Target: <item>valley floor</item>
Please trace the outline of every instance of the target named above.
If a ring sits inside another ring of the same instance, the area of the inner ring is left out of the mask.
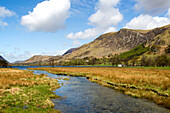
[[[60,86],[57,80],[55,79],[49,78],[45,75],[44,74],[38,75],[33,74],[33,72],[29,71],[14,69],[8,69],[0,68],[0,112],[16,113],[17,112],[22,113],[35,113],[39,112],[44,113],[56,113],[61,112],[53,109],[54,105],[54,104],[51,100],[51,98],[59,98],[59,96],[55,95],[52,91],[60,87]]]
[[[102,85],[110,87],[115,89],[121,91],[126,94],[137,98],[145,98],[150,100],[158,104],[158,105],[162,105],[167,108],[170,109],[170,68],[166,69],[158,68],[159,69],[153,68],[155,69],[149,68],[125,68],[105,67],[56,67],[54,68],[31,68],[34,70],[42,70],[47,71],[50,73],[61,75],[74,76],[78,76],[85,77],[91,81],[94,82],[98,83]]]

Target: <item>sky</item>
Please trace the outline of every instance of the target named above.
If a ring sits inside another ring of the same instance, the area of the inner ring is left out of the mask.
[[[90,42],[102,34],[110,32],[116,32],[122,28],[137,29],[151,29],[169,24],[170,24],[170,0],[0,0],[0,55],[10,62],[18,61],[18,60],[22,61],[27,59],[35,55],[53,55],[51,56],[61,55],[69,49],[77,47]]]

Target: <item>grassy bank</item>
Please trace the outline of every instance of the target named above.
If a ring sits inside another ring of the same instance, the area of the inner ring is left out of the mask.
[[[110,87],[115,89],[121,91],[126,94],[134,97],[145,98],[155,102],[156,103],[160,105],[162,105],[168,108],[170,108],[170,70],[166,69],[155,69],[135,68],[122,68],[102,67],[66,67],[60,68],[62,67],[58,67],[56,68],[33,68],[35,71],[35,69],[40,70],[44,70],[54,74],[58,74],[72,76],[81,76],[86,77],[93,82],[96,82],[102,85]]]
[[[37,75],[33,74],[33,72],[15,69],[4,69],[0,68],[0,112],[17,113],[15,112],[22,113],[35,113],[39,112],[44,113],[58,113],[59,111],[53,109],[54,105],[54,104],[51,100],[51,98],[60,98],[51,91],[60,87],[57,80],[55,79],[47,78],[46,75]]]

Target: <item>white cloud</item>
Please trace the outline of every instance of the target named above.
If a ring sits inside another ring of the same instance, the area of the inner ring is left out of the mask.
[[[170,7],[166,15],[166,16],[170,18]]]
[[[8,23],[6,22],[4,22],[0,20],[0,26],[4,27],[2,26],[8,26]]]
[[[164,26],[165,25],[170,24],[170,19],[166,17],[159,17],[157,16],[153,17],[149,15],[141,15],[139,16],[134,18],[129,22],[126,24],[125,28],[136,29],[152,29],[158,27]]]
[[[15,12],[9,10],[4,7],[0,7],[0,17],[5,18],[6,17],[10,17],[15,15]]]
[[[10,17],[16,15],[16,13],[7,9],[4,7],[0,7],[0,25],[1,27],[8,26],[8,23],[3,21],[2,22],[2,18]]]
[[[7,61],[11,62],[18,61],[19,60],[20,62],[20,60],[23,61],[33,56],[34,54],[28,51],[26,51],[22,54],[8,53],[7,53],[3,55]]]
[[[18,61],[23,61],[28,59],[35,55],[46,55],[53,56],[60,55],[64,54],[67,50],[57,50],[55,51],[44,52],[34,53],[29,51],[25,51],[25,52],[21,54],[11,53],[6,53],[2,51],[0,52],[4,57],[6,59],[10,62],[14,62],[20,60]]]
[[[103,33],[115,32],[117,31],[115,27],[110,27]]]
[[[73,43],[72,47],[73,46],[80,46],[81,44],[79,40],[74,40]]]
[[[51,32],[55,32],[59,30],[59,29],[63,29],[65,27],[64,24],[66,20],[69,16],[70,2],[70,0],[47,0],[49,1],[44,1],[38,4],[37,5],[33,10],[33,12],[29,12],[29,14],[21,17],[21,23],[22,25],[27,27],[29,29],[27,30],[34,31]]]
[[[170,0],[136,0],[137,4],[136,2],[135,7],[137,10],[143,10],[145,14],[162,14],[170,8]]]
[[[96,12],[89,17],[89,23],[87,24],[95,26],[93,27],[95,28],[90,28],[83,31],[82,31],[75,33],[71,33],[67,35],[67,38],[70,39],[87,39],[94,38],[103,33],[104,33],[110,29],[109,32],[112,28],[112,30],[116,30],[115,29],[114,25],[115,26],[120,22],[123,20],[123,15],[118,11],[120,10],[114,7],[118,4],[119,0],[99,0],[97,4],[95,10],[96,8]]]
[[[90,28],[88,29],[87,29],[83,32],[81,31],[74,34],[72,33],[68,34],[67,37],[69,39],[88,39],[93,38],[97,36],[101,33],[105,31],[104,30],[96,28]]]
[[[114,25],[115,26],[120,22],[121,22],[123,18],[124,17],[120,14],[119,9],[116,9],[112,7],[110,10],[101,10],[101,9],[96,12],[95,14],[91,15],[89,19],[90,23],[88,23],[97,27],[99,27],[106,28]]]
[[[48,55],[53,56],[60,55],[64,54],[67,50],[55,50],[57,51],[52,51],[46,52],[36,53],[39,55]]]

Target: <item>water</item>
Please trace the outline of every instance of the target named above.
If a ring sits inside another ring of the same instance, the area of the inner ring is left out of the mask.
[[[86,78],[82,77],[69,77],[70,81],[64,81],[60,80],[59,82],[64,84],[65,85],[55,91],[56,95],[63,97],[63,99],[55,99],[51,100],[55,103],[55,108],[53,109],[57,109],[59,110],[63,113],[170,113],[168,109],[162,107],[155,104],[154,103],[144,99],[134,98],[121,93],[114,90],[110,88],[105,87],[89,81]],[[58,79],[56,78],[66,77],[61,75],[56,75],[43,71],[35,70],[34,73],[37,74],[45,74],[50,75],[48,76]],[[26,69],[24,68],[19,68],[22,69]]]

